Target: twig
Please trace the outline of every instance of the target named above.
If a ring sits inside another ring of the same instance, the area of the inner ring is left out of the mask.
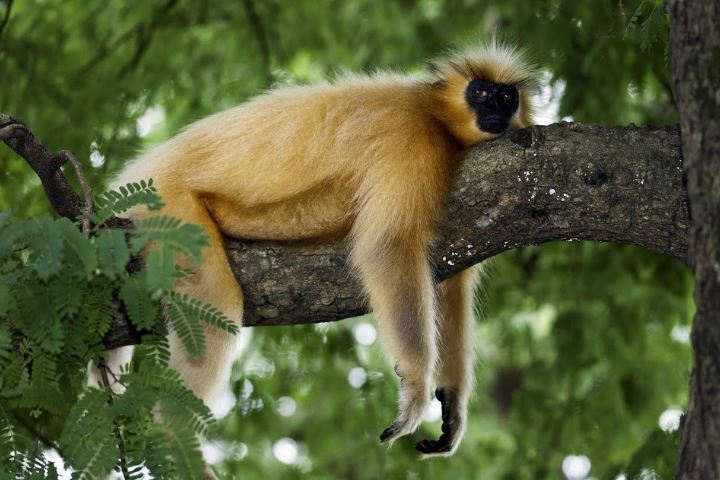
[[[252,0],[243,0],[242,2],[251,27],[257,40],[264,72],[268,86],[272,83],[273,76],[272,75],[270,63],[270,58],[271,54],[267,37],[263,23],[258,13]]]
[[[39,177],[51,205],[62,216],[75,220],[82,213],[83,201],[72,188],[60,168],[66,160],[64,156],[51,153],[45,146],[41,144],[20,120],[0,112],[0,139],[4,142],[27,162]]]
[[[90,235],[91,221],[91,217],[94,209],[93,200],[93,193],[89,183],[85,177],[82,163],[78,160],[74,154],[68,150],[63,150],[56,154],[63,158],[64,161],[69,161],[73,166],[75,170],[77,178],[83,191],[85,200],[85,207],[82,216],[82,230],[86,237]]]
[[[151,20],[147,25],[141,24],[136,31],[137,41],[135,51],[130,61],[123,66],[118,73],[118,77],[121,78],[134,70],[140,62],[147,51],[153,39],[162,16],[170,10],[177,4],[177,0],[167,0],[165,4]]]
[[[108,380],[107,375],[109,375],[113,378],[113,382],[123,386],[123,387],[127,388],[127,385],[120,381],[120,379],[107,365],[103,359],[98,362],[98,368],[100,368],[100,376],[104,378],[102,378],[104,384],[107,383],[106,386],[110,386],[110,382]]]
[[[120,453],[119,464],[124,480],[130,480],[130,474],[127,466],[125,442],[118,422],[114,420],[113,425],[113,434],[116,438],[119,452]],[[108,392],[108,405],[112,405],[113,401],[113,395],[108,376],[108,372],[115,378],[116,378],[113,372],[108,367],[104,360],[100,360],[98,363],[98,367],[100,371],[103,385]]]
[[[8,0],[6,6],[6,12],[2,20],[2,22],[0,22],[0,36],[1,36],[7,24],[8,24],[14,0]]]

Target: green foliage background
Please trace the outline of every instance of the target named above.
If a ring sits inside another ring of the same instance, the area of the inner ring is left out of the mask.
[[[678,435],[661,432],[657,417],[670,406],[685,406],[690,355],[685,333],[693,312],[691,279],[680,263],[633,247],[582,243],[545,245],[506,253],[495,260],[483,288],[483,318],[477,324],[478,378],[465,443],[453,458],[420,462],[410,439],[400,441],[388,452],[376,439],[395,414],[397,380],[386,365],[378,345],[364,346],[355,341],[353,327],[369,319],[350,320],[329,325],[254,329],[234,371],[232,388],[238,406],[210,430],[211,445],[225,456],[215,467],[228,478],[452,478],[523,479],[563,478],[561,462],[568,455],[587,455],[595,478],[672,477]],[[139,150],[172,134],[190,121],[235,104],[270,86],[317,80],[345,70],[368,71],[378,68],[418,71],[423,60],[497,31],[527,48],[545,72],[559,103],[558,117],[596,123],[666,123],[675,121],[666,55],[667,23],[663,2],[655,0],[507,0],[500,2],[473,0],[328,0],[158,1],[0,0],[0,111],[21,118],[50,149],[72,149],[83,160],[96,159],[90,175],[98,190],[118,167]],[[8,149],[0,148],[0,211],[12,207],[16,218],[37,216],[48,209],[38,181],[27,166]],[[295,440],[300,455],[294,464],[284,465],[273,455],[273,446],[283,437]],[[138,120],[151,108],[161,109],[165,120],[141,137]],[[348,385],[348,371],[361,366],[369,376],[360,389]],[[280,397],[292,397],[297,409],[288,418],[277,413]],[[425,424],[415,438],[438,434],[438,421]],[[43,426],[48,416],[38,416],[28,431],[60,432]],[[59,395],[57,409],[67,411],[71,401]]]

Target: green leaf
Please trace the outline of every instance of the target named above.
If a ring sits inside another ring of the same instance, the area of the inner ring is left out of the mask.
[[[0,211],[0,232],[2,232],[5,227],[8,220],[10,218],[11,210],[7,209],[6,210]]]
[[[154,363],[142,363],[140,371],[127,373],[122,379],[130,385],[123,395],[115,399],[114,408],[117,416],[131,416],[140,411],[153,408],[158,404],[165,417],[181,420],[197,434],[203,434],[214,421],[209,408],[189,390],[183,384],[179,374],[171,368],[158,366]]]
[[[147,255],[145,261],[145,271],[148,287],[153,291],[167,291],[171,289],[177,279],[180,275],[173,249],[165,247],[161,245],[157,245],[152,248]]]
[[[205,466],[203,461],[197,436],[195,432],[178,421],[171,421],[166,419],[163,423],[166,439],[169,445],[169,449],[180,478],[187,479],[198,480],[204,478],[204,472]]]
[[[26,282],[14,288],[14,296],[10,312],[14,325],[33,342],[40,346],[43,350],[49,353],[59,353],[63,347],[65,335],[63,322],[59,319],[52,301],[50,287],[38,282]]]
[[[102,229],[95,238],[95,244],[99,266],[101,273],[107,277],[113,279],[124,274],[126,265],[130,258],[130,251],[125,240],[125,231],[118,229]]]
[[[12,350],[12,340],[11,335],[8,329],[5,325],[0,324],[0,367],[3,365],[2,360],[10,359],[13,353]]]
[[[196,315],[186,297],[175,294],[171,294],[166,298],[165,309],[166,317],[172,329],[179,337],[189,354],[193,356],[200,356],[204,353],[205,345],[205,338],[201,323],[199,319]]]
[[[56,357],[41,352],[32,355],[30,382],[28,388],[23,391],[20,399],[18,400],[17,405],[23,408],[32,409],[41,409],[56,415],[60,412],[60,406],[57,400],[60,394],[57,370],[57,362]]]
[[[74,275],[68,274],[67,276],[59,275],[50,279],[47,286],[50,301],[56,316],[69,319],[75,316],[80,310],[82,303],[82,299],[85,292],[85,282]]]
[[[74,476],[86,475],[92,477],[101,477],[108,474],[114,467],[118,458],[119,454],[113,434],[113,420],[107,404],[107,393],[103,390],[90,388],[85,391],[72,408],[67,416],[59,442],[64,447],[63,451],[65,458],[76,471]]]
[[[0,275],[0,317],[3,317],[7,312],[9,307],[10,301],[10,286],[7,282],[7,277]]]
[[[93,216],[93,222],[97,225],[101,225],[114,216],[127,211],[134,207],[143,206],[151,210],[158,210],[162,208],[163,204],[158,195],[151,179],[147,182],[144,180],[134,183],[130,183],[121,187],[117,190],[111,190],[100,195],[96,200],[97,208]]]
[[[2,225],[0,225],[0,259],[4,259],[12,247],[24,237],[28,236],[32,230],[32,224],[31,220],[22,221],[11,224],[7,224],[9,214],[9,210],[2,211]]]
[[[196,225],[184,223],[178,218],[163,216],[156,216],[138,220],[135,224],[136,230],[131,242],[134,254],[138,252],[149,242],[157,242],[159,248],[168,248],[175,252],[183,253],[188,256],[196,263],[202,259],[202,247],[209,245],[209,240],[202,228]],[[153,244],[153,249],[157,248]]]
[[[159,307],[157,302],[152,300],[150,292],[144,276],[140,275],[135,275],[127,279],[120,290],[120,296],[125,306],[128,315],[133,324],[139,329],[148,330],[154,326],[157,320]]]
[[[46,280],[52,275],[56,274],[61,269],[63,256],[62,238],[54,221],[48,215],[44,215],[32,220],[31,224],[31,231],[26,240],[28,245],[32,250],[31,258],[35,269],[41,279]]]
[[[208,324],[236,335],[239,331],[239,327],[214,306],[202,302],[196,299],[190,298],[188,294],[182,294],[172,291],[169,295],[173,301],[181,305],[183,309],[200,321]]]
[[[65,244],[65,249],[68,261],[82,266],[82,270],[76,268],[74,271],[79,272],[83,272],[86,279],[90,280],[95,272],[97,265],[97,259],[95,249],[90,242],[78,229],[76,225],[66,218],[61,218],[56,221],[58,232],[62,237]]]
[[[86,291],[82,301],[80,317],[83,320],[85,333],[92,343],[99,342],[109,329],[112,321],[114,309],[114,303],[112,290],[102,285],[94,285]]]

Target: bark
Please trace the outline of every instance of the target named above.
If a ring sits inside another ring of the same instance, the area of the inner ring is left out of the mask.
[[[695,295],[697,310],[693,324],[692,341],[694,356],[694,368],[691,376],[688,411],[683,420],[678,466],[675,478],[685,480],[720,479],[720,92],[720,4],[716,1],[705,2],[682,0],[672,0],[670,4],[671,25],[670,50],[674,87],[681,120],[682,144],[687,180],[687,191],[692,221],[689,233],[689,258],[694,267],[696,283]]]

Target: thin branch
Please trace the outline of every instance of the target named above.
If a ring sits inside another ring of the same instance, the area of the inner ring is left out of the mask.
[[[129,480],[131,477],[127,466],[126,449],[124,439],[117,420],[113,422],[113,434],[116,438],[119,452],[119,466],[124,479]],[[108,405],[112,407],[113,401],[113,393],[108,376],[109,372],[116,380],[116,377],[103,360],[98,361],[98,367],[100,371],[103,386],[108,393]]]
[[[63,161],[70,161],[75,170],[77,178],[80,184],[84,194],[85,204],[82,216],[82,230],[86,237],[90,235],[91,221],[91,217],[94,209],[93,202],[93,193],[89,183],[85,176],[82,163],[77,159],[73,153],[67,150],[61,151],[57,154],[65,160]]]
[[[121,68],[118,74],[119,79],[123,77],[135,70],[148,50],[163,16],[177,4],[177,0],[167,0],[164,6],[158,12],[154,14],[150,22],[146,25],[140,25],[136,31],[136,35],[137,41],[135,51],[130,61]]]
[[[20,156],[25,159],[40,179],[46,194],[51,204],[60,215],[75,220],[81,213],[83,201],[71,187],[60,168],[66,160],[62,157],[51,153],[40,143],[21,121],[0,112],[0,139],[4,142]]]
[[[5,15],[0,23],[0,37],[1,37],[4,30],[9,21],[10,16],[14,0],[7,0],[6,7]]]
[[[268,85],[272,83],[273,76],[271,69],[271,53],[264,25],[255,7],[253,0],[242,0],[243,5],[250,25],[253,31],[257,41],[263,69]]]
[[[177,0],[167,0],[166,4],[160,8],[157,12],[153,13],[152,18],[148,23],[142,21],[129,29],[116,38],[109,46],[107,41],[103,41],[98,49],[91,59],[83,66],[79,70],[81,74],[85,74],[106,59],[133,38],[137,38],[136,48],[130,61],[120,68],[117,76],[122,77],[126,75],[136,68],[145,54],[154,34],[154,30],[159,24],[162,15],[166,13],[177,4]]]

